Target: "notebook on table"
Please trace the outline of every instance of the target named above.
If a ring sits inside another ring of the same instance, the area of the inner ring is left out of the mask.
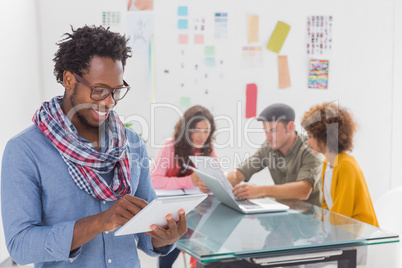
[[[186,166],[192,169],[205,184],[219,201],[228,206],[238,211],[246,214],[251,213],[259,213],[272,212],[285,211],[289,209],[289,207],[270,198],[243,199],[241,200],[237,199],[232,192],[233,187],[227,179],[222,170],[217,159],[212,157],[198,156],[190,156],[191,160],[197,168]]]

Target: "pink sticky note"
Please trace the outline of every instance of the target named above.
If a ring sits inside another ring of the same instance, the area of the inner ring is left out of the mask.
[[[247,84],[246,91],[246,110],[246,118],[251,118],[256,117],[257,99],[257,88],[256,84],[252,83],[253,84]]]
[[[194,37],[194,44],[203,44],[204,42],[204,35],[200,34],[195,34]]]
[[[180,45],[181,44],[188,44],[188,35],[186,34],[180,34],[179,37],[178,41]]]

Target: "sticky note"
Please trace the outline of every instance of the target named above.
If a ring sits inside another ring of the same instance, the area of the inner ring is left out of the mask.
[[[186,6],[179,6],[178,9],[178,16],[188,16],[188,7]]]
[[[215,58],[213,57],[206,57],[205,60],[205,66],[210,67],[214,67],[215,65]]]
[[[179,34],[178,38],[179,38],[178,42],[180,43],[178,44],[188,44],[188,35],[186,34]]]
[[[186,19],[179,19],[178,22],[178,29],[188,29],[188,20]]]
[[[191,98],[187,97],[181,97],[180,102],[180,106],[184,108],[187,108],[191,106]]]
[[[254,43],[259,41],[259,16],[257,15],[249,15],[248,18],[248,43]]]
[[[268,49],[276,53],[279,53],[285,41],[289,31],[290,30],[290,26],[285,23],[278,21],[278,22],[273,32],[267,45],[267,49]]]
[[[247,118],[251,118],[256,117],[257,99],[257,88],[256,84],[252,83],[253,84],[247,84],[246,89],[246,107],[245,111],[246,111],[245,117]]]
[[[291,86],[290,79],[289,69],[288,64],[287,56],[279,56],[278,54],[278,76],[279,88],[282,89],[287,88]]]
[[[214,56],[215,54],[215,47],[213,46],[205,46],[204,52],[205,56]]]
[[[194,37],[194,44],[203,44],[204,42],[204,35],[200,34],[195,34]]]

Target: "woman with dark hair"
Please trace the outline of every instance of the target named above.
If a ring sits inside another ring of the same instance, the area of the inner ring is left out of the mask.
[[[315,152],[324,154],[326,158],[323,165],[322,176],[324,197],[322,207],[341,214],[355,219],[378,227],[378,223],[374,209],[363,173],[354,157],[345,152],[353,149],[353,138],[356,128],[356,124],[351,115],[345,108],[341,107],[334,103],[324,103],[315,106],[305,113],[301,122],[308,135],[307,145]]]
[[[211,156],[216,157],[212,143],[214,139],[214,133],[216,129],[215,123],[212,114],[204,107],[199,105],[189,108],[175,125],[173,137],[166,140],[163,147],[158,153],[153,163],[151,170],[151,175],[152,183],[155,189],[184,189],[198,186],[201,192],[209,193],[209,189],[206,186],[192,170],[186,168],[184,165],[194,166],[189,157],[190,155],[201,156]],[[181,250],[176,249],[166,256],[159,258],[159,267],[164,268],[171,267]]]

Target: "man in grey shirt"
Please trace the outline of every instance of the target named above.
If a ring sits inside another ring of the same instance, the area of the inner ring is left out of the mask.
[[[295,112],[291,107],[285,104],[277,103],[269,106],[261,113],[257,119],[262,122],[267,139],[256,153],[245,161],[234,171],[228,173],[227,178],[234,187],[233,191],[236,197],[245,198],[271,197],[281,199],[291,199],[304,200],[315,205],[321,206],[321,175],[322,163],[316,156],[312,155],[307,146],[304,145],[305,137],[295,131]],[[261,171],[267,167],[275,184],[276,185],[264,186],[257,186],[249,184],[239,184],[243,181],[248,182],[254,173]]]

